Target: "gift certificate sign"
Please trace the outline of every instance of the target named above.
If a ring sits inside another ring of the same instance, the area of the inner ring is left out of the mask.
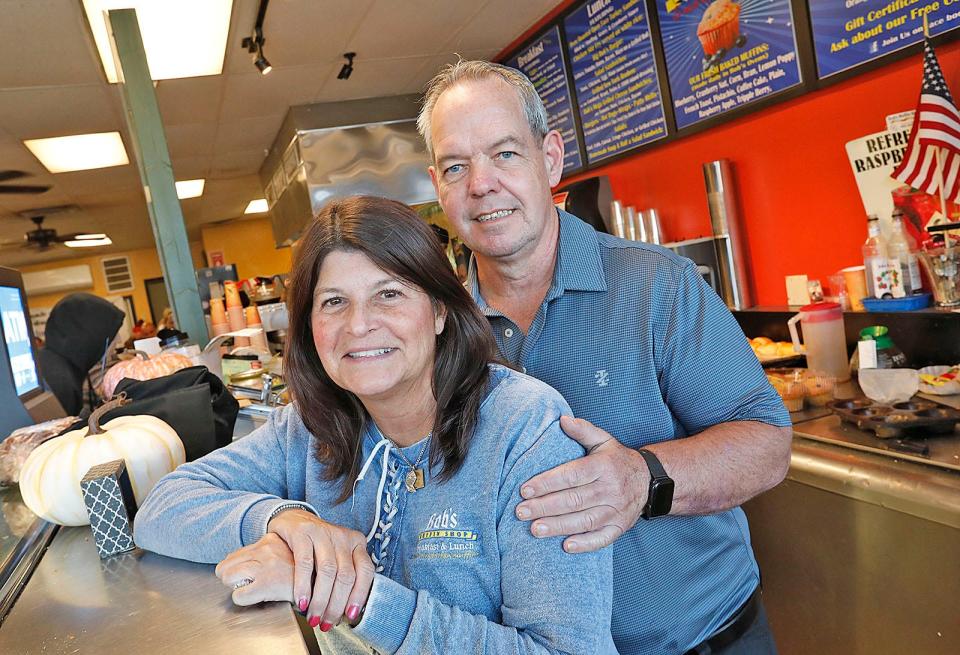
[[[588,163],[592,164],[666,136],[666,126],[651,37],[649,22],[642,0],[590,0],[564,18],[564,25]]]
[[[801,76],[790,0],[656,0],[663,49],[678,129],[683,128],[757,101],[800,84]],[[842,5],[845,0],[826,0]]]
[[[904,48],[923,39],[923,18],[926,14],[931,37],[957,28],[960,24],[960,0],[808,0],[819,78],[825,78]]]
[[[563,171],[564,175],[582,168],[582,161],[578,143],[571,103],[571,97],[564,66],[562,46],[558,27],[554,27],[530,45],[505,62],[506,65],[520,70],[531,80],[538,92],[547,110],[549,128],[559,131],[563,138],[565,149]]]

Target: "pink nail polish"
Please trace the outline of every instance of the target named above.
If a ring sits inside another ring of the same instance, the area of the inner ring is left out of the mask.
[[[308,606],[308,600],[305,598],[300,598],[298,605],[299,609],[301,612],[305,612]]]
[[[321,619],[319,616],[309,617],[308,623],[311,628],[315,628],[320,625],[321,621]]]
[[[360,611],[360,605],[349,605],[346,611],[346,616],[350,621],[354,621],[358,618]]]
[[[320,624],[320,631],[323,632],[327,632],[333,627],[331,623],[328,622],[324,622]]]

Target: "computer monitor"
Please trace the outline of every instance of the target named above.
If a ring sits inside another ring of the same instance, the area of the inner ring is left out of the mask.
[[[13,269],[0,267],[0,408],[0,440],[14,429],[65,415],[61,405],[51,393],[43,389],[40,372],[37,363],[36,350],[22,278],[19,272]]]

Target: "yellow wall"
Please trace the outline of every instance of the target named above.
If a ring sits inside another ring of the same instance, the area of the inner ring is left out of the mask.
[[[144,280],[163,277],[158,255],[155,249],[142,249],[130,251],[106,254],[19,267],[20,272],[31,272],[87,264],[90,268],[94,287],[90,289],[77,290],[91,293],[103,297],[132,295],[137,317],[154,322],[160,317],[151,317]],[[119,256],[128,256],[134,283],[134,290],[110,294],[107,290],[100,259]],[[27,299],[30,308],[51,308],[59,300],[73,291],[31,296]],[[201,243],[190,243],[191,253],[195,268],[204,266]]]
[[[291,270],[291,248],[276,248],[270,221],[265,218],[258,218],[235,221],[224,225],[205,227],[201,231],[203,247],[209,261],[211,252],[219,251],[223,253],[225,264],[236,264],[238,275],[240,279],[256,276],[270,276],[274,274],[287,273]]]

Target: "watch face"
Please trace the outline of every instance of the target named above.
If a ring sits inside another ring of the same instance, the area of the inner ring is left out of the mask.
[[[672,502],[674,490],[674,481],[669,478],[658,479],[654,478],[651,483],[648,502],[649,516],[654,517],[663,516],[669,513],[672,506]]]

